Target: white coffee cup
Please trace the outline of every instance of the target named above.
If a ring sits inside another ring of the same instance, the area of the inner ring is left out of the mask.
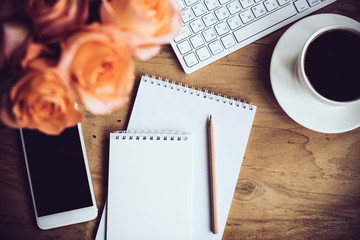
[[[313,84],[315,80],[313,79],[310,80],[306,71],[305,64],[306,66],[306,57],[309,49],[312,44],[314,44],[314,41],[325,34],[336,31],[343,31],[353,33],[360,38],[360,26],[358,29],[356,26],[334,25],[330,25],[322,28],[313,33],[307,40],[303,46],[301,51],[298,57],[297,64],[297,74],[301,85],[310,96],[317,101],[332,106],[348,106],[354,104],[360,104],[360,65],[358,66],[357,81],[358,81],[355,85],[357,84],[359,93],[355,93],[356,98],[346,100],[332,99],[322,94],[315,88]],[[340,40],[338,44],[343,44]],[[357,56],[359,62],[360,56]]]

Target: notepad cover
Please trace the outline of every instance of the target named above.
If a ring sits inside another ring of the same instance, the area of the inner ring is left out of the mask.
[[[192,239],[192,187],[193,183],[192,168],[192,136],[181,134],[157,133],[127,133],[110,133],[109,171],[107,215],[107,240],[117,240],[122,239],[131,240],[188,240]]]

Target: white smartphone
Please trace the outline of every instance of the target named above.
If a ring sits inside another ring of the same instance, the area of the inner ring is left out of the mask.
[[[77,126],[65,129],[60,135],[54,136],[44,134],[36,130],[24,129],[20,129],[20,133],[24,152],[26,165],[37,224],[40,229],[49,229],[82,222],[94,219],[97,215],[97,209],[92,184],[80,122]]]

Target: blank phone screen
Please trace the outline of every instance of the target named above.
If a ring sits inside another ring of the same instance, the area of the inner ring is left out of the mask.
[[[60,135],[54,136],[44,134],[36,130],[22,129],[31,181],[37,213],[39,217],[62,212],[87,207],[92,206],[92,199],[80,139],[78,127],[76,126],[64,130]]]

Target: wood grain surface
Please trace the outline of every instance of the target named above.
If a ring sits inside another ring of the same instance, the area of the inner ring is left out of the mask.
[[[269,73],[270,60],[277,41],[289,25],[200,70],[188,75],[183,72],[170,46],[163,46],[160,53],[149,61],[136,63],[136,83],[128,105],[110,115],[92,115],[82,107],[85,117],[83,129],[91,174],[100,215],[106,199],[107,191],[107,183],[109,135],[110,131],[125,130],[141,75],[146,74],[159,76],[232,97],[251,101],[258,107],[242,166],[224,233],[223,240],[254,239],[360,239],[360,128],[345,133],[335,134],[327,134],[311,131],[294,122],[280,107],[275,98],[271,88]],[[39,229],[36,225],[18,130],[12,129],[0,124],[0,240],[37,239],[93,239],[100,218],[89,222],[45,231]],[[315,13],[335,13],[347,16],[360,21],[360,0],[339,0]],[[140,232],[142,226],[137,226]]]

